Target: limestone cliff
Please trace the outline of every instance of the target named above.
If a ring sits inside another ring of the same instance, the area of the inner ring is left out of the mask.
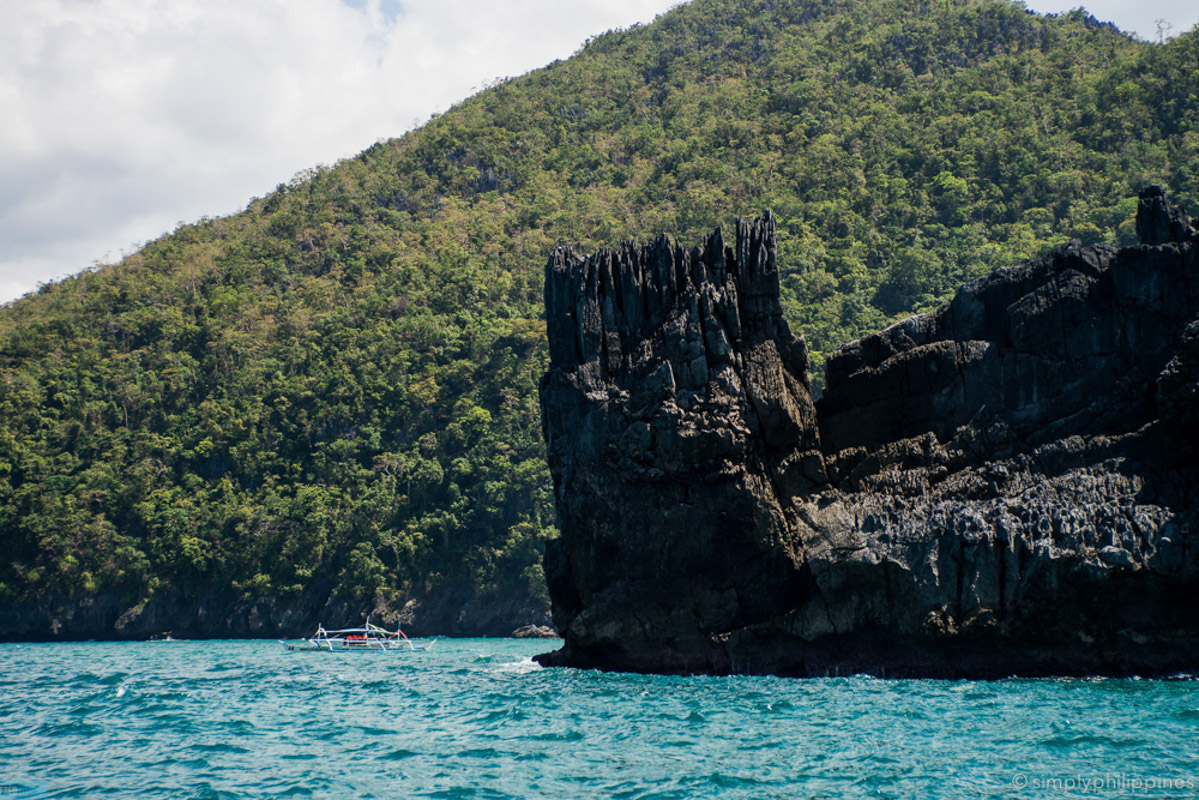
[[[1067,244],[1042,259],[964,285],[949,305],[843,347],[827,364],[827,389],[817,405],[811,400],[806,349],[781,318],[772,219],[740,224],[732,248],[716,232],[701,249],[682,250],[666,240],[582,258],[565,249],[554,251],[547,268],[546,294],[552,361],[542,387],[543,419],[563,536],[546,550],[546,570],[563,649],[543,657],[544,663],[649,671],[742,671],[805,674],[854,671],[929,676],[1164,673],[1199,668],[1199,461],[1194,452],[1199,404],[1199,280],[1193,227],[1155,187],[1142,193],[1137,226],[1144,245],[1120,249]]]

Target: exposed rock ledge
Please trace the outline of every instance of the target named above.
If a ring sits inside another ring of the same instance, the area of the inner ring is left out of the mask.
[[[1068,674],[1162,674],[1199,669],[1199,270],[1194,229],[1155,186],[1142,193],[1137,227],[1144,244],[1121,249],[1070,243],[1037,260],[964,285],[949,305],[845,346],[827,362],[827,389],[819,403],[811,401],[806,345],[791,333],[780,312],[773,219],[739,224],[733,247],[717,232],[700,248],[685,251],[665,240],[583,258],[561,247],[550,257],[545,288],[552,364],[542,383],[543,420],[563,535],[546,550],[545,567],[563,648],[540,657],[544,664],[659,672],[850,673],[953,677]]]

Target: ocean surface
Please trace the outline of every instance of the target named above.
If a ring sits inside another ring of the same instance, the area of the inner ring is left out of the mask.
[[[760,798],[1199,797],[1199,683],[1190,681],[1106,680],[911,681],[858,677],[798,680],[767,677],[661,677],[538,668],[529,657],[558,643],[520,640],[442,640],[427,654],[287,653],[273,640],[148,643],[0,644],[0,798],[596,798]]]

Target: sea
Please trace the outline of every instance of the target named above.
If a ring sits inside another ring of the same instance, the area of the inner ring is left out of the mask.
[[[556,645],[556,641],[445,638],[427,653],[288,653],[275,641],[206,641],[43,644],[0,644],[0,800],[58,798],[1017,798],[1042,797],[1199,798],[1199,681],[1102,679],[969,681],[886,680],[863,676],[792,680],[766,676],[653,676],[538,667],[530,657]]]

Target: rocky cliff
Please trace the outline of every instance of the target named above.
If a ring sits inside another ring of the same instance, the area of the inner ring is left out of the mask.
[[[1069,242],[1044,258],[973,281],[937,312],[909,319],[842,348],[828,361],[825,396],[812,403],[805,343],[790,332],[779,307],[773,220],[740,223],[732,247],[717,232],[701,247],[686,251],[665,240],[583,258],[564,248],[551,254],[545,283],[552,365],[542,384],[543,421],[563,535],[547,549],[545,566],[563,649],[541,657],[546,664],[667,672],[870,673],[941,677],[1064,674],[1159,674],[1199,669],[1199,309],[1195,227],[1154,187],[1142,193],[1137,219],[1142,245],[1120,249]]]

